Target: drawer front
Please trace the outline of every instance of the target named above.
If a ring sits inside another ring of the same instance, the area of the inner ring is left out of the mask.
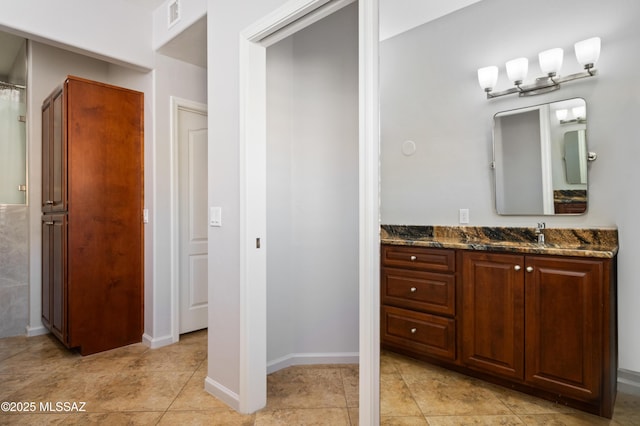
[[[435,314],[439,314],[451,316],[455,316],[455,276],[450,274],[444,274],[413,270],[390,268],[382,268],[381,298],[382,304],[417,310]]]
[[[430,355],[449,360],[455,360],[456,356],[455,339],[455,320],[453,319],[415,312],[393,307],[385,306],[382,308],[381,323],[381,335],[382,343],[402,348],[422,354]]]
[[[455,251],[448,249],[439,249],[409,246],[402,246],[382,245],[381,261],[383,266],[391,266],[439,272],[447,272],[451,273],[455,272]]]

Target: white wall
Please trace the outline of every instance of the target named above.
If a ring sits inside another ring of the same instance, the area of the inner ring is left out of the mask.
[[[566,0],[561,2],[547,0],[537,1],[535,18],[521,11],[531,9],[531,3],[523,0],[495,0],[481,2],[388,40],[381,44],[382,222],[389,224],[408,224],[457,225],[458,208],[470,208],[471,226],[533,226],[542,219],[550,227],[585,227],[618,226],[620,246],[618,260],[619,368],[640,372],[640,336],[637,332],[640,316],[637,303],[640,298],[635,262],[640,256],[640,227],[634,213],[640,206],[637,184],[640,180],[638,132],[635,123],[640,113],[640,87],[637,83],[637,68],[640,64],[640,30],[635,19],[640,15],[640,3],[634,0],[618,0],[611,2]],[[498,111],[580,96],[586,100],[589,119],[587,135],[589,150],[598,153],[598,161],[589,165],[589,211],[583,216],[499,216],[495,213],[491,169],[491,135],[492,117]],[[503,64],[507,60],[524,55],[530,59],[530,79],[540,74],[537,64],[537,52],[559,46],[566,50],[562,75],[579,71],[573,52],[573,43],[596,35],[602,37],[602,54],[597,67],[601,74],[595,78],[565,84],[560,91],[527,99],[513,96],[488,101],[477,83],[476,69],[494,63],[502,68],[497,90],[508,87]],[[417,143],[417,153],[410,157],[402,156],[401,143],[408,138]]]
[[[357,362],[358,340],[358,7],[354,3],[267,49],[267,235],[269,242],[267,257],[267,361],[274,369],[301,362],[343,362],[349,357]]]
[[[209,316],[208,377],[233,393],[238,393],[240,376],[239,357],[240,304],[238,283],[240,282],[239,177],[239,33],[244,29],[283,4],[286,0],[262,0],[249,3],[230,2],[225,0],[208,0],[207,16],[209,137],[209,205],[222,206],[224,226],[219,228],[210,228],[209,237]]]
[[[22,0],[3,2],[0,18],[0,29],[34,40],[39,41],[99,59],[107,59],[115,63],[131,66],[144,70],[153,69],[153,52],[151,48],[152,26],[152,17],[147,11],[131,3],[120,0],[111,0],[107,2],[89,2],[82,0]]]

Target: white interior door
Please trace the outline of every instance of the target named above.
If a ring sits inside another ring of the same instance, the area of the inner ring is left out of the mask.
[[[180,311],[179,334],[206,328],[208,319],[208,272],[207,173],[207,115],[200,111],[178,108],[178,149],[179,211],[179,265]]]

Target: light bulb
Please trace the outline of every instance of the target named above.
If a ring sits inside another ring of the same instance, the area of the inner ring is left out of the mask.
[[[506,62],[506,67],[507,73],[509,80],[513,81],[515,85],[520,85],[526,77],[528,70],[528,62],[527,58],[518,58]]]
[[[556,76],[559,72],[562,66],[563,58],[563,49],[559,48],[553,48],[539,53],[539,64],[542,71],[544,73],[551,77]]]
[[[566,109],[555,110],[556,117],[559,121],[563,121],[566,120],[568,114],[568,110]]]
[[[478,80],[480,85],[482,89],[488,92],[492,91],[495,86],[497,82],[498,76],[498,66],[489,66],[478,69]]]
[[[578,42],[574,45],[577,61],[587,69],[593,68],[595,64],[599,58],[601,45],[601,41],[599,37],[595,37]]]
[[[586,108],[587,107],[583,106],[572,107],[572,111],[574,118],[579,119],[585,119],[586,117]]]

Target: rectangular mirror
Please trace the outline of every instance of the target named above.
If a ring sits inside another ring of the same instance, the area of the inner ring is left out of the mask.
[[[496,208],[499,215],[533,215],[584,214],[587,208],[587,168],[588,154],[586,138],[586,102],[580,98],[566,100],[498,113],[494,116],[493,143],[494,154],[493,163],[494,171]]]

